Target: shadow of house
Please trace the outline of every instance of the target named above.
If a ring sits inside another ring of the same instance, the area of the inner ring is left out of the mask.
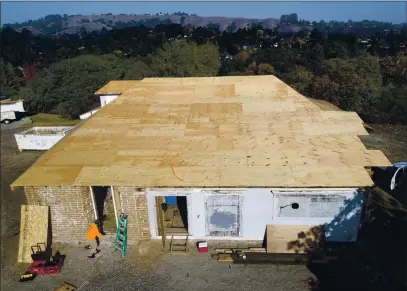
[[[309,281],[310,290],[378,290],[406,290],[407,250],[406,243],[407,235],[406,231],[407,227],[406,221],[390,217],[376,206],[372,213],[372,219],[360,228],[357,240],[353,242],[331,243],[325,239],[324,248],[329,254],[329,250],[335,251],[334,257],[324,263],[311,261],[307,266],[314,276]],[[355,226],[351,219],[353,215],[361,214],[362,208],[360,202],[348,198],[339,214],[330,222],[323,226],[326,236],[333,236],[337,233],[347,232]],[[290,242],[287,247],[295,249],[299,252],[306,252],[313,255],[315,250],[313,248],[320,238],[319,232],[309,231],[298,233],[298,240]]]
[[[324,243],[325,239],[323,230],[323,226],[314,226],[308,230],[298,233],[298,240],[292,241],[287,244],[287,249],[292,250],[296,253],[303,253],[314,256],[318,257],[321,255],[324,248]]]

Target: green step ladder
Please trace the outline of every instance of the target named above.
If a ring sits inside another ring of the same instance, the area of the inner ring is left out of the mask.
[[[119,250],[120,250],[123,257],[126,255],[127,249],[127,228],[128,218],[126,214],[122,213],[119,218],[116,236],[114,247]]]

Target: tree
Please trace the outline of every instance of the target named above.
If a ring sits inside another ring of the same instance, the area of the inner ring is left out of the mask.
[[[141,80],[147,77],[153,77],[154,75],[153,71],[151,69],[147,64],[142,61],[137,60],[139,61],[132,62],[134,61],[126,61],[125,64],[126,65],[125,70],[125,74],[123,78],[125,80]]]
[[[368,109],[380,98],[382,87],[382,78],[380,72],[380,64],[378,58],[369,56],[370,57],[361,57],[347,60],[337,59],[331,59],[325,62],[324,69],[326,73],[331,81],[331,85],[338,88],[336,95],[331,97],[335,99],[334,103],[339,105],[343,109],[356,111],[360,113],[367,113]]]
[[[323,34],[322,33],[319,29],[315,28],[311,31],[310,35],[310,39],[312,43],[316,43],[320,42],[323,38]],[[315,22],[313,22],[314,27],[316,25],[318,24]]]
[[[198,45],[194,43],[190,43],[183,41],[175,41],[169,44],[165,44],[162,49],[159,50],[157,55],[153,57],[151,66],[154,73],[163,77],[169,76],[174,77],[187,77],[210,76],[216,76],[219,70],[220,65],[218,48],[214,45],[210,44]]]
[[[386,85],[391,83],[396,84],[401,86],[407,84],[407,56],[401,56],[399,57],[385,57],[380,59],[380,65],[384,83]]]
[[[321,76],[317,76],[313,79],[311,84],[310,87],[310,95],[314,98],[325,100],[337,106],[339,106],[339,101],[338,96],[339,86],[336,82],[332,81],[330,77],[327,75],[323,75]]]
[[[345,59],[349,57],[348,49],[345,43],[343,42],[337,41],[335,41],[325,46],[325,54],[327,59],[330,58],[338,58]]]
[[[374,104],[373,111],[370,117],[371,122],[380,123],[390,123],[388,122],[407,124],[407,86],[391,86],[387,86],[383,89],[383,93],[380,99]]]
[[[34,77],[29,87],[23,90],[22,93],[25,97],[28,111],[35,113],[40,112],[53,113],[57,113],[69,118],[77,118],[81,114],[98,106],[98,100],[93,93],[111,80],[119,80],[123,78],[125,71],[124,66],[120,60],[116,57],[111,55],[99,56],[93,56],[85,55],[61,61],[50,66],[50,68],[42,71]]]
[[[273,66],[267,63],[263,63],[259,65],[258,64],[256,74],[261,75],[275,75],[275,70]]]
[[[15,98],[19,95],[17,94],[18,90],[18,86],[19,87],[17,79],[15,76],[12,65],[9,63],[5,63],[2,58],[1,60],[0,58],[0,95],[5,95],[11,98]]]
[[[268,51],[267,60],[273,65],[277,72],[277,73],[281,75],[281,74],[289,72],[295,68],[296,58],[297,54],[298,56],[298,51],[294,49],[280,47],[278,48],[273,48]]]
[[[246,51],[242,51],[236,55],[236,59],[242,60],[243,62],[247,62],[250,56],[250,54]]]
[[[306,50],[306,60],[309,65],[310,68],[314,70],[318,69],[323,63],[324,61],[324,48],[323,46],[319,44],[314,44],[316,45],[309,45]]]
[[[286,82],[295,89],[301,93],[305,95],[308,95],[312,80],[313,80],[314,76],[311,70],[308,70],[307,68],[300,66],[296,66],[294,70],[291,72],[283,75],[283,78],[285,82]]]
[[[283,15],[280,17],[280,22],[283,23],[289,23],[294,24],[298,22],[298,15],[295,13],[291,13],[293,14]]]

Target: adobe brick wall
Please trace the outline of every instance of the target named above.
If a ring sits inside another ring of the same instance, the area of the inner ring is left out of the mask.
[[[114,191],[118,191],[120,193],[121,201],[124,213],[128,215],[128,243],[133,244],[138,242],[141,240],[148,240],[151,238],[150,234],[148,214],[146,194],[145,189],[130,187],[115,187]]]
[[[27,203],[31,205],[39,205],[50,206],[52,228],[53,242],[73,242],[86,241],[86,234],[90,224],[94,221],[94,212],[91,199],[89,187],[71,187],[63,186],[61,187],[25,187],[25,194],[27,199]]]

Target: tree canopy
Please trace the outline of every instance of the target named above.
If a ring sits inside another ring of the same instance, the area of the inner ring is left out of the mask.
[[[46,113],[57,113],[69,118],[78,118],[80,114],[99,106],[99,101],[93,93],[111,80],[137,80],[153,76],[172,76],[176,77],[199,76],[216,76],[219,69],[219,55],[217,46],[209,44],[199,46],[194,43],[176,41],[163,47],[151,60],[151,67],[141,60],[132,61],[112,55],[95,56],[89,55],[80,56],[58,62],[36,75],[27,87],[22,88],[20,94],[25,100],[28,111]]]
[[[198,45],[195,43],[189,43],[185,41],[175,41],[169,44],[165,44],[162,49],[159,49],[158,54],[152,60],[152,69],[158,76],[165,77],[171,76],[176,77],[201,77],[216,76],[218,73],[220,65],[219,58],[219,50],[215,45],[209,44]]]
[[[26,102],[29,111],[36,112],[46,112],[57,113],[67,117],[76,118],[81,114],[97,106],[99,100],[95,97],[94,92],[111,80],[119,80],[123,78],[125,74],[124,68],[120,60],[116,57],[111,55],[99,56],[91,56],[87,55],[65,60],[51,65],[49,69],[43,71],[36,76],[34,78],[28,87],[22,93]]]
[[[0,95],[5,95],[9,97],[10,98],[14,98],[18,96],[18,91],[19,85],[11,64],[9,63],[6,64],[3,60],[4,59],[0,59]]]
[[[326,100],[345,110],[355,110],[367,122],[381,122],[406,123],[407,45],[406,28],[397,31],[389,24],[370,22],[352,22],[352,27],[334,22],[314,22],[312,28],[306,20],[295,20],[296,15],[283,15],[281,24],[276,29],[269,29],[256,25],[236,29],[236,22],[224,31],[219,31],[219,25],[212,23],[204,27],[193,27],[188,25],[156,23],[153,17],[149,23],[118,23],[115,29],[89,32],[84,30],[80,33],[49,36],[36,36],[27,30],[19,32],[7,27],[1,30],[1,83],[2,93],[16,96],[20,87],[20,97],[25,98],[28,108],[34,112],[56,112],[72,118],[99,105],[93,93],[110,80],[130,79],[135,80],[156,76],[165,77],[252,75],[273,74],[306,96]],[[14,76],[20,66],[26,69],[33,67],[39,72],[31,81],[26,75],[24,81]],[[291,29],[289,23],[299,21],[296,25],[303,28],[298,33]],[[364,28],[368,24],[376,27]],[[352,29],[356,34],[348,33]],[[387,28],[387,32],[379,31]]]

